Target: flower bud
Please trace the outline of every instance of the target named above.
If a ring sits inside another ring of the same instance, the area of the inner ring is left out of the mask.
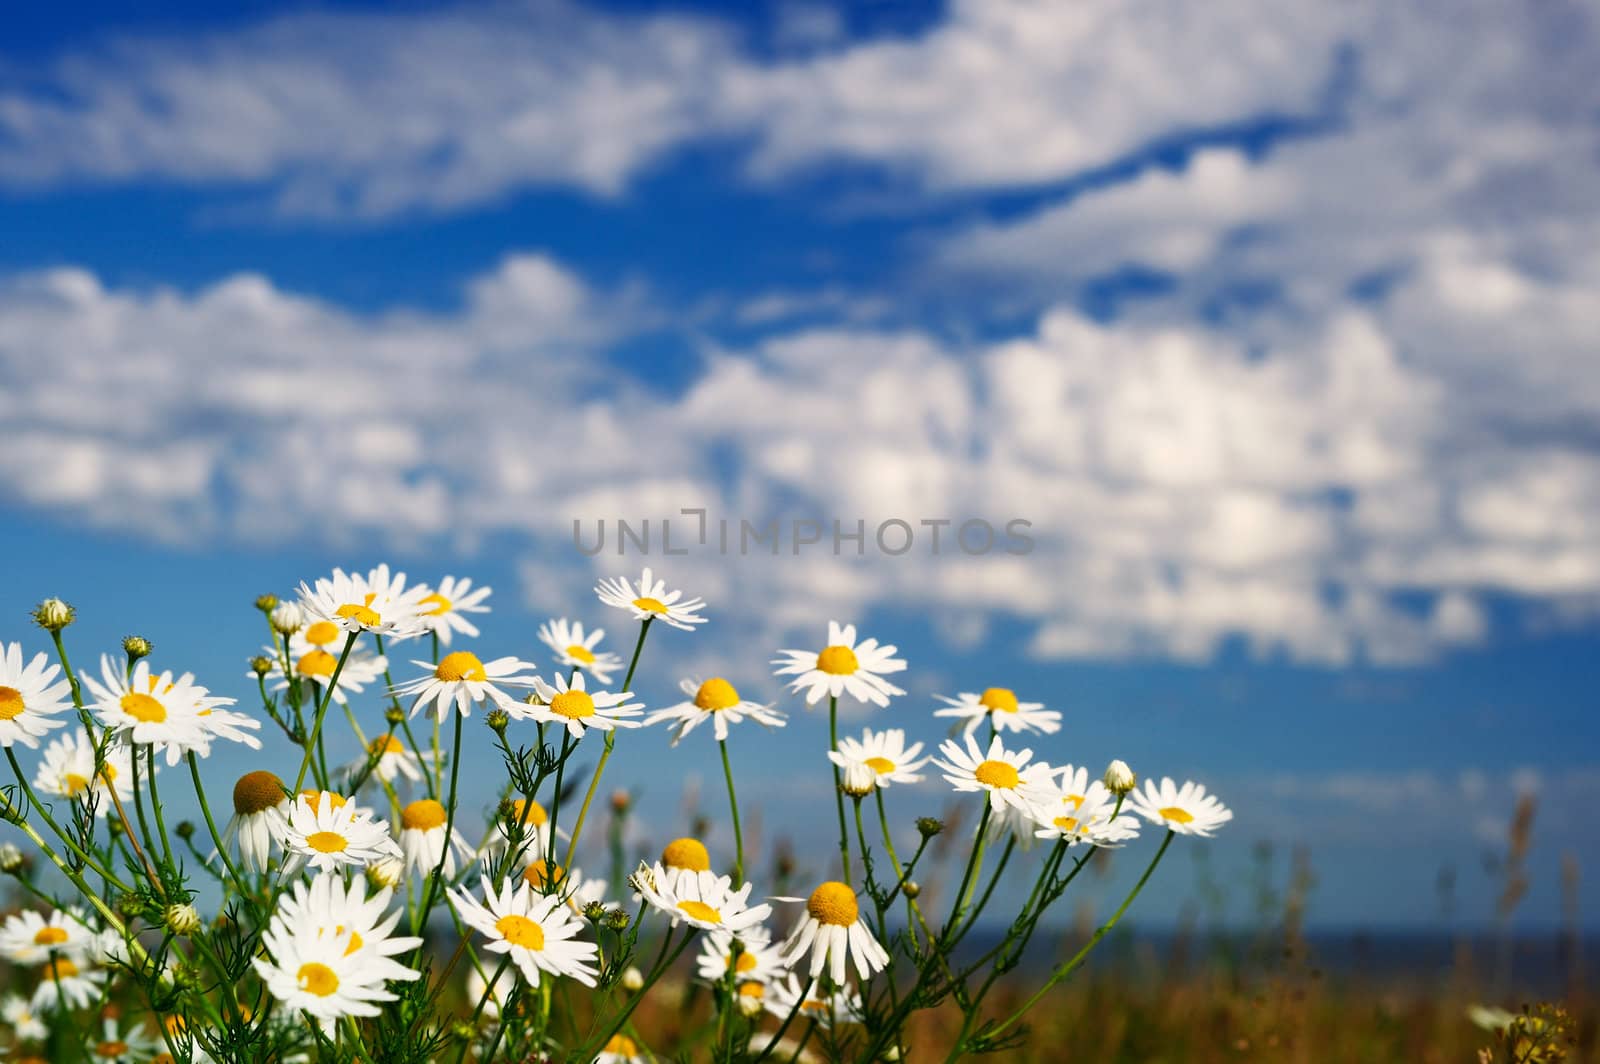
[[[269,613],[276,608],[279,603],[277,596],[269,593],[258,596],[255,601],[255,607],[264,613]]]
[[[644,976],[638,967],[630,966],[622,973],[620,981],[624,990],[635,994],[644,987]]]
[[[41,627],[52,632],[58,632],[75,621],[75,609],[60,598],[48,598],[41,602],[33,612],[33,620]]]
[[[631,921],[629,913],[618,907],[607,914],[606,921],[608,928],[618,932],[626,930]]]
[[[1111,762],[1106,770],[1103,781],[1107,789],[1113,794],[1120,797],[1126,795],[1136,787],[1137,777],[1126,763],[1119,759]]]
[[[921,817],[916,822],[917,829],[923,838],[931,838],[941,833],[944,828],[942,821],[931,817]]]
[[[264,656],[255,656],[250,659],[249,664],[252,671],[259,677],[264,677],[271,672],[273,665],[272,661],[268,658]]]
[[[853,760],[843,769],[840,788],[845,795],[858,800],[871,794],[875,786],[876,775],[871,767],[862,762]]]
[[[120,893],[115,902],[115,907],[119,914],[126,918],[134,918],[144,914],[144,901],[138,894],[131,892]]]
[[[20,849],[13,843],[7,842],[0,845],[0,873],[11,875],[17,875],[23,871],[26,863],[26,858]]]
[[[597,922],[606,917],[608,913],[603,903],[596,900],[588,902],[583,908],[582,913],[584,917],[592,922]]]
[[[509,723],[510,719],[509,713],[503,709],[498,707],[486,713],[485,722],[489,728],[498,734],[503,734]]]
[[[383,857],[366,866],[366,876],[371,884],[380,889],[394,889],[400,885],[404,876],[404,864],[402,859],[393,857]]]
[[[918,883],[912,880],[908,880],[903,883],[901,888],[906,898],[914,900],[920,895],[920,887]]]
[[[753,1018],[760,1015],[764,1008],[762,999],[751,995],[740,994],[735,997],[738,1010],[742,1015],[748,1018]]]
[[[149,655],[153,649],[152,643],[143,637],[135,635],[129,635],[122,640],[122,647],[130,663],[135,662]]]
[[[194,906],[185,902],[168,905],[164,912],[164,923],[167,929],[176,935],[185,936],[191,935],[201,927],[201,919]]]
[[[391,705],[385,711],[384,718],[386,723],[396,726],[404,724],[406,717],[402,710]]]
[[[276,605],[269,614],[269,622],[274,631],[285,636],[290,635],[301,629],[305,623],[305,616],[303,610],[295,603],[283,602]]]
[[[175,827],[175,833],[180,840],[186,841],[190,839],[194,836],[196,829],[194,824],[189,821],[185,820],[179,822]]]

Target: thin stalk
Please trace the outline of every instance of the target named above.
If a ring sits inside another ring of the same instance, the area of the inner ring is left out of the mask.
[[[425,925],[437,892],[445,863],[450,857],[453,834],[453,823],[457,805],[457,790],[464,715],[456,711],[455,716],[448,804],[443,846],[440,859],[429,879],[429,884],[413,930],[413,934],[420,934]],[[422,947],[418,946],[419,956]]]
[[[736,859],[732,879],[736,887],[743,883],[744,855],[738,805],[726,740],[719,743],[730,802],[732,822],[736,845]]]
[[[301,790],[315,750],[320,739],[326,713],[342,670],[359,636],[360,632],[351,632],[348,636],[335,668],[321,697],[315,715],[311,734],[305,738],[305,753],[296,778],[294,791],[297,795]]]
[[[604,747],[583,802],[569,842],[566,863],[570,867],[588,811],[598,789],[603,772],[614,748],[616,739],[616,728],[606,732]],[[622,687],[624,693],[631,693],[631,685],[648,632],[654,618],[650,617],[642,621],[640,631]]]
[[[834,788],[839,826],[839,842],[841,857],[843,882],[848,886],[851,880],[848,830],[843,801],[841,770],[838,765],[833,765]],[[836,751],[838,746],[837,723],[837,696],[830,694],[829,707],[830,751]]]

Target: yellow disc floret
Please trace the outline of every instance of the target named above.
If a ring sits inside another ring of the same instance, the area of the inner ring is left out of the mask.
[[[533,951],[544,950],[545,937],[542,925],[526,917],[514,914],[510,914],[500,918],[495,925],[496,929],[506,941],[516,946]]]
[[[580,644],[568,645],[565,652],[567,656],[586,665],[592,665],[596,659],[596,655],[588,648]]]
[[[720,924],[722,920],[720,912],[711,906],[703,902],[695,900],[686,900],[678,902],[678,909],[691,918],[706,923]]]
[[[325,646],[334,643],[339,640],[341,633],[339,627],[331,621],[321,620],[313,623],[305,629],[304,636],[306,642],[315,646]]]
[[[668,614],[668,607],[659,600],[652,597],[641,597],[635,599],[632,604],[637,608],[644,611],[657,614]]]
[[[582,719],[595,715],[596,709],[593,699],[585,690],[570,690],[556,695],[551,699],[550,708],[553,713],[569,719]]]
[[[318,831],[307,836],[306,842],[311,848],[323,853],[337,853],[345,851],[349,843],[344,836],[336,832],[326,831]]]
[[[483,682],[487,680],[487,674],[481,661],[472,652],[458,651],[449,654],[440,661],[435,670],[436,679],[447,682],[466,681]]]
[[[856,896],[852,889],[843,882],[829,881],[821,884],[812,894],[807,903],[807,911],[814,919],[824,924],[847,927],[857,922],[859,911]]]
[[[321,649],[314,649],[299,658],[295,665],[296,672],[300,675],[317,679],[332,677],[337,667],[338,661],[334,655]]]
[[[276,807],[286,799],[286,789],[281,779],[275,774],[266,770],[255,770],[240,777],[234,786],[233,797],[235,812],[241,815],[257,814]]]
[[[552,875],[545,859],[537,859],[528,866],[522,874],[525,881],[533,888],[543,890],[549,885],[558,884],[565,878],[566,872],[562,866],[556,865]]]
[[[740,698],[735,688],[725,679],[714,677],[701,684],[694,699],[695,705],[700,709],[713,712],[723,710],[738,705]]]
[[[1012,689],[992,687],[985,690],[979,698],[979,703],[992,711],[1015,713],[1019,710],[1017,697]]]
[[[148,695],[130,691],[120,699],[120,706],[123,711],[138,721],[146,723],[160,723],[165,721],[167,716],[166,710],[160,701]]]
[[[21,693],[18,689],[7,686],[0,686],[0,719],[7,720],[13,720],[24,712],[25,704]]]
[[[436,800],[424,798],[411,802],[402,810],[401,819],[403,828],[425,831],[444,826],[447,819],[447,813],[443,805]]]
[[[831,645],[826,647],[818,654],[816,668],[823,672],[835,675],[852,675],[859,669],[859,662],[852,648],[841,645]]]
[[[710,857],[707,849],[699,840],[686,837],[674,840],[663,849],[661,860],[663,865],[669,868],[688,870],[698,872],[711,870]]]
[[[336,973],[328,966],[315,962],[302,964],[297,973],[297,986],[303,991],[321,997],[327,997],[336,992],[340,982]]]
[[[69,938],[68,932],[63,928],[52,926],[47,926],[40,929],[34,937],[34,944],[47,947],[57,945],[67,942]]]
[[[1180,807],[1164,807],[1157,812],[1166,820],[1181,824],[1187,824],[1193,822],[1194,816],[1186,810]]]
[[[988,786],[1003,789],[1014,789],[1019,785],[1020,779],[1017,769],[1012,765],[1004,761],[994,760],[986,760],[978,765],[973,774],[977,781]]]

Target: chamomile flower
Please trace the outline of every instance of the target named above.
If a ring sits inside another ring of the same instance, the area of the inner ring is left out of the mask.
[[[383,636],[399,638],[415,634],[423,629],[421,614],[426,610],[421,601],[428,589],[421,585],[405,588],[405,573],[391,574],[386,563],[370,571],[366,576],[347,574],[336,567],[330,578],[318,578],[312,586],[302,582],[299,591],[301,605],[311,618],[330,621],[348,635],[370,632]]]
[[[87,1054],[91,1060],[108,1064],[125,1064],[151,1060],[161,1048],[161,1044],[140,1024],[126,1023],[114,1016],[105,1016],[97,1036],[91,1039]]]
[[[860,1023],[864,1008],[859,993],[837,984],[831,993],[827,993],[814,977],[803,985],[797,975],[790,973],[783,979],[775,980],[768,985],[763,1004],[770,1013],[781,1019],[787,1018],[799,1002],[799,1016],[814,1021],[822,1028],[828,1029],[838,1023]]]
[[[619,1033],[611,1036],[595,1059],[594,1064],[648,1064],[648,1058],[643,1055],[639,1046],[631,1036]]]
[[[567,869],[557,864],[552,877],[547,861],[543,858],[535,858],[523,869],[521,876],[524,882],[541,894],[551,894],[561,897],[574,912],[581,913],[589,904],[603,902],[607,883],[600,877],[588,878],[577,868]]]
[[[421,798],[406,805],[401,812],[400,846],[406,870],[428,877],[443,863],[443,876],[453,878],[457,867],[457,854],[463,860],[470,860],[474,850],[457,829],[451,827],[447,845],[447,809],[435,799]]]
[[[856,626],[829,621],[826,645],[819,651],[789,649],[780,651],[781,657],[773,660],[776,675],[797,677],[789,683],[792,691],[806,690],[806,704],[815,704],[825,696],[836,698],[846,693],[858,700],[886,707],[891,696],[904,694],[903,690],[888,682],[883,676],[906,669],[906,660],[893,657],[898,648],[893,645],[880,646],[876,639],[857,640]]]
[[[1233,813],[1213,795],[1209,795],[1203,785],[1188,780],[1179,788],[1170,777],[1164,777],[1158,786],[1153,780],[1146,780],[1144,789],[1131,792],[1127,803],[1134,811],[1150,821],[1179,834],[1209,837],[1223,824],[1232,819]]]
[[[684,923],[704,930],[736,934],[765,920],[771,914],[771,906],[766,904],[750,907],[747,902],[754,885],[746,883],[737,891],[733,890],[731,877],[719,877],[708,871],[668,878],[659,864],[650,875],[636,875],[635,880],[640,893],[649,904],[669,917],[673,926]]]
[[[254,770],[243,775],[236,781],[233,791],[234,815],[223,830],[224,846],[236,842],[241,860],[248,871],[258,872],[266,870],[272,845],[284,836],[290,803],[285,786],[279,777],[267,770]]]
[[[0,1003],[0,1018],[12,1028],[14,1038],[18,1041],[43,1041],[48,1037],[49,1029],[27,999],[15,993],[8,993]]]
[[[551,648],[559,665],[584,670],[600,684],[610,684],[612,673],[621,669],[622,661],[619,655],[595,650],[605,634],[604,629],[596,628],[586,634],[581,622],[569,622],[565,617],[548,621],[540,627],[538,634],[541,641]]]
[[[427,589],[419,602],[421,609],[420,619],[423,631],[437,636],[441,645],[450,646],[454,633],[459,632],[469,637],[478,637],[480,631],[465,615],[471,613],[488,613],[490,608],[482,603],[492,592],[487,586],[473,589],[471,579],[446,576],[441,580],[437,589]]]
[[[84,921],[81,913],[73,909],[63,909],[44,915],[32,910],[24,910],[7,918],[0,928],[0,954],[13,964],[28,965],[44,963],[53,955],[66,956],[82,961],[94,954],[97,941],[95,934]]]
[[[399,776],[412,783],[421,782],[425,776],[422,757],[408,749],[394,733],[384,733],[371,740],[363,754],[345,766],[345,772],[352,780],[366,771],[368,764],[372,763],[372,774],[385,783],[393,783]]]
[[[402,856],[401,851],[390,834],[387,822],[375,819],[371,812],[330,793],[325,801],[320,794],[315,801],[303,794],[290,805],[283,837],[284,848],[290,856],[286,863],[290,871],[296,870],[305,862],[318,871],[331,871],[347,865],[363,866],[388,856]]]
[[[101,774],[95,778],[95,746],[81,729],[72,729],[52,740],[45,748],[34,782],[35,789],[43,794],[93,802],[97,816],[106,816],[113,808],[112,794],[123,803],[133,798],[130,757],[127,747],[114,745],[106,750]]]
[[[533,664],[510,656],[484,662],[469,651],[455,651],[443,657],[436,665],[425,661],[412,661],[427,672],[423,676],[395,687],[394,695],[404,697],[415,696],[411,709],[412,715],[431,704],[433,713],[442,720],[453,708],[464,716],[470,716],[473,705],[489,702],[509,712],[522,707],[501,686],[523,687],[538,683],[534,677],[523,674],[525,670],[533,668]]]
[[[486,882],[480,884],[486,904],[478,902],[464,890],[450,888],[449,897],[460,918],[486,937],[486,951],[508,955],[530,985],[538,987],[542,973],[568,977],[588,986],[595,986],[597,946],[575,939],[583,924],[558,896],[539,894],[524,880],[514,890],[509,882],[501,884],[498,892]]]
[[[37,748],[39,737],[64,724],[54,716],[71,708],[69,683],[65,680],[54,682],[60,671],[59,665],[47,664],[46,654],[39,652],[25,666],[20,643],[8,643],[0,655],[0,745],[8,748],[18,742],[30,748]]]
[[[1081,792],[1067,788],[1074,787],[1073,773],[1067,772],[1061,777],[1068,781],[1056,794],[1044,793],[1034,806],[1033,817],[1038,827],[1035,834],[1039,838],[1063,840],[1072,845],[1113,846],[1138,836],[1140,828],[1138,817],[1117,811],[1116,797],[1098,780],[1088,783]]]
[[[809,976],[814,981],[826,965],[834,985],[844,985],[847,958],[852,961],[860,978],[864,979],[887,966],[889,959],[887,952],[860,918],[859,908],[855,892],[845,883],[830,881],[820,884],[806,901],[806,914],[781,947],[782,962],[792,967],[808,950],[810,954]]]
[[[566,727],[573,738],[581,739],[587,729],[636,728],[642,726],[642,721],[630,719],[641,715],[643,703],[628,701],[633,697],[631,692],[588,692],[585,675],[580,672],[569,681],[566,676],[556,673],[554,686],[535,676],[533,683],[538,702],[534,704],[517,704],[512,714]]]
[[[710,852],[701,841],[690,837],[683,837],[669,842],[664,848],[657,864],[657,878],[670,888],[674,888],[681,879],[694,880],[700,873],[711,871]]]
[[[736,689],[724,678],[714,677],[703,682],[691,678],[680,681],[680,689],[690,699],[651,714],[643,723],[650,725],[665,721],[672,722],[673,747],[699,724],[710,720],[713,724],[715,739],[720,743],[728,738],[730,725],[737,724],[748,718],[769,728],[785,726],[785,715],[764,704],[742,699]]]
[[[333,683],[332,698],[340,705],[347,704],[351,695],[360,693],[369,685],[379,680],[389,666],[386,657],[358,643],[346,658],[342,669],[338,664],[348,634],[331,620],[317,620],[295,632],[287,641],[291,673],[309,697],[318,689],[324,691]],[[280,656],[275,648],[267,648],[266,657],[274,663],[270,676],[274,678],[273,690],[282,691],[288,687]]]
[[[422,944],[421,938],[391,934],[404,913],[400,906],[389,912],[393,891],[384,888],[368,896],[363,877],[353,877],[347,884],[341,875],[320,874],[307,881],[296,881],[290,891],[280,898],[278,908],[286,924],[328,938],[344,938],[348,954],[362,954],[370,963],[374,973],[387,980],[410,980],[418,977],[416,972],[392,958]]]
[[[987,792],[990,811],[990,830],[996,834],[1009,830],[1016,832],[1025,845],[1032,839],[1030,806],[1048,792],[1052,779],[1050,767],[1042,762],[1030,764],[1033,751],[1026,749],[1014,752],[1005,750],[998,735],[984,752],[969,733],[963,737],[965,748],[950,739],[941,745],[940,750],[946,760],[935,760],[934,764],[943,771],[945,779],[961,792]]]
[[[703,598],[683,599],[683,591],[668,590],[665,581],[655,578],[651,568],[645,567],[637,584],[624,577],[602,579],[594,590],[602,603],[626,611],[636,619],[643,621],[657,620],[673,627],[688,631],[709,619],[698,615],[706,607]]]
[[[302,1011],[328,1025],[344,1016],[372,1016],[381,1012],[378,1003],[396,1000],[396,995],[385,987],[387,979],[417,979],[420,974],[357,942],[354,928],[329,933],[327,914],[312,911],[309,905],[279,906],[261,939],[268,956],[252,958],[252,963],[271,994],[290,1009]],[[333,877],[317,877],[331,883]]]
[[[514,841],[520,849],[533,854],[548,852],[550,842],[548,813],[537,800],[514,798],[508,804],[505,815],[497,817],[494,832],[490,834],[484,849],[487,854],[497,859],[504,855],[507,847]],[[565,838],[568,834],[562,829],[557,829],[558,837]]]
[[[958,717],[964,720],[964,730],[969,734],[976,731],[986,721],[992,724],[996,732],[1013,731],[1021,732],[1036,731],[1045,734],[1053,734],[1059,731],[1062,716],[1059,712],[1043,709],[1043,703],[1019,701],[1014,691],[1008,688],[990,687],[980,693],[962,692],[955,699],[939,696],[950,708],[935,711],[934,717]]]
[[[125,673],[123,664],[101,655],[102,683],[87,675],[83,677],[94,700],[93,711],[102,723],[115,731],[125,742],[138,745],[152,744],[164,753],[168,764],[174,766],[187,751],[208,755],[213,736],[200,716],[202,710],[210,710],[234,700],[209,697],[207,690],[194,684],[189,673],[177,678],[169,671],[153,674],[146,660],[139,661],[129,678]]]
[[[764,984],[780,975],[784,969],[779,950],[771,943],[770,934],[763,925],[755,925],[736,935],[723,932],[710,934],[704,938],[696,962],[697,975],[708,983],[719,983],[732,969],[737,984],[753,982]],[[736,940],[740,947],[736,955],[734,948]]]
[[[80,961],[63,954],[59,954],[39,965],[38,974],[39,981],[30,1001],[35,1012],[49,1014],[63,1008],[80,1009],[99,999],[106,972],[102,970],[82,967]]]
[[[496,973],[493,966],[480,970],[480,965],[472,965],[468,971],[466,985],[468,1002],[484,1001],[483,1015],[491,1020],[498,1019],[503,1002],[507,999],[515,985],[517,974],[509,969]]]
[[[906,746],[905,733],[902,729],[888,729],[876,733],[866,728],[860,740],[846,738],[839,740],[837,750],[828,752],[829,759],[840,768],[847,768],[853,762],[865,765],[873,774],[875,786],[886,789],[891,783],[915,783],[924,777],[915,771],[931,759],[918,757],[924,746],[919,742]]]

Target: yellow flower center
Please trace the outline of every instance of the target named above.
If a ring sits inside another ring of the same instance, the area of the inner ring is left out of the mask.
[[[77,965],[71,960],[65,957],[56,957],[43,965],[41,971],[41,980],[45,982],[52,982],[62,979],[75,977],[80,973]]]
[[[720,924],[722,919],[720,912],[706,903],[694,900],[686,900],[678,903],[678,909],[690,917],[704,922]]]
[[[121,709],[130,716],[141,722],[152,723],[160,723],[166,720],[167,714],[164,706],[156,699],[148,695],[135,692],[130,692],[122,697],[120,701]]]
[[[1187,824],[1193,822],[1194,816],[1185,809],[1178,807],[1164,807],[1157,811],[1166,820],[1181,824]]]
[[[694,871],[709,871],[711,866],[707,848],[698,840],[685,837],[673,841],[664,848],[661,860],[666,867]]]
[[[818,999],[807,999],[802,1004],[800,1009],[804,1012],[821,1012],[826,1010],[827,1005],[825,1001]]]
[[[511,914],[502,917],[496,922],[495,927],[505,940],[516,946],[532,951],[542,951],[545,945],[545,935],[542,927],[539,923],[520,915]]]
[[[25,706],[21,693],[18,689],[7,686],[0,686],[0,719],[7,720],[12,720],[24,712]]]
[[[668,607],[659,600],[652,597],[641,597],[633,600],[633,605],[638,609],[658,614],[668,614]]]
[[[995,760],[986,760],[977,766],[974,775],[977,781],[991,787],[1006,789],[1014,789],[1019,785],[1020,779],[1017,769],[1007,762]]]
[[[571,644],[566,649],[566,653],[569,658],[576,660],[586,665],[592,665],[596,659],[596,655],[588,648],[580,644]]]
[[[1063,797],[1063,803],[1071,805],[1074,810],[1080,809],[1085,800],[1085,796],[1080,794],[1071,794]]]
[[[831,645],[826,647],[818,654],[816,667],[819,671],[835,675],[852,675],[859,669],[859,662],[852,648],[841,645]]]
[[[1072,817],[1062,816],[1054,819],[1053,824],[1058,828],[1067,832],[1077,832],[1079,825],[1079,821]]]
[[[369,745],[369,753],[385,755],[404,753],[404,747],[391,733],[374,739]]]
[[[519,799],[513,801],[513,822],[536,827],[544,825],[548,821],[548,816],[543,806],[538,801]]]
[[[424,798],[411,802],[403,810],[401,815],[402,825],[404,829],[429,830],[443,826],[447,818],[446,810],[439,801]]]
[[[338,853],[346,850],[348,843],[345,837],[335,832],[325,831],[318,831],[307,836],[307,844],[313,849],[323,853]]]
[[[325,795],[329,801],[331,810],[336,810],[347,804],[348,799],[344,796],[333,792],[310,790],[301,791],[300,796],[306,799],[308,804],[313,812],[320,812],[321,801]]]
[[[433,609],[426,611],[427,616],[438,616],[450,612],[453,608],[453,602],[436,592],[421,599],[419,604],[426,605],[433,605]]]
[[[587,691],[571,690],[554,696],[550,703],[550,708],[553,713],[569,719],[581,719],[594,715],[596,711],[595,703]]]
[[[758,960],[753,953],[747,951],[740,954],[737,961],[733,963],[736,972],[747,972],[752,970],[757,967]]]
[[[233,790],[233,800],[236,813],[243,815],[257,814],[277,806],[285,800],[286,790],[280,778],[270,771],[256,770],[245,774],[238,779]]]
[[[297,662],[295,668],[300,675],[315,678],[327,678],[332,676],[337,666],[337,659],[332,653],[319,649],[313,649],[301,657]]]
[[[129,1052],[129,1046],[127,1042],[119,1040],[110,1040],[99,1043],[96,1049],[97,1055],[112,1059],[125,1055]]]
[[[363,626],[370,627],[379,627],[382,623],[381,614],[371,608],[370,604],[374,596],[368,594],[366,603],[361,604],[349,603],[342,605],[336,610],[336,614],[342,618],[351,619]]]
[[[67,773],[64,778],[64,790],[67,797],[75,796],[88,789],[90,784],[88,778],[75,773]]]
[[[760,999],[764,997],[764,988],[763,984],[756,982],[746,982],[739,986],[738,990],[739,996]]]
[[[336,992],[340,984],[337,974],[327,966],[314,961],[301,965],[297,973],[297,986],[303,991],[321,997],[326,997]]]
[[[445,682],[471,681],[486,682],[487,676],[483,664],[473,653],[465,651],[458,651],[449,654],[440,661],[435,670],[436,678]]]
[[[542,890],[552,884],[559,884],[565,877],[565,870],[561,865],[556,865],[552,876],[546,861],[538,858],[523,871],[523,879],[533,888]]]
[[[703,710],[714,712],[726,709],[737,705],[740,699],[736,689],[724,679],[714,677],[701,684],[694,699],[696,706]]]
[[[1017,697],[1011,689],[992,687],[985,690],[979,698],[979,703],[992,711],[1015,713],[1019,710]]]
[[[807,901],[807,911],[814,918],[824,924],[848,927],[858,921],[859,911],[856,896],[848,885],[835,881],[821,883]]]
[[[331,621],[319,620],[307,627],[304,634],[306,642],[315,646],[325,646],[337,642],[340,637],[340,628]]]
[[[605,1046],[603,1052],[617,1054],[629,1057],[638,1055],[638,1045],[630,1038],[622,1034],[612,1035]]]
[[[69,938],[68,932],[63,928],[52,926],[47,926],[40,929],[34,937],[34,944],[47,947],[57,945],[67,942]]]
[[[894,771],[895,767],[894,762],[882,757],[869,757],[864,763],[878,773],[882,774]]]

